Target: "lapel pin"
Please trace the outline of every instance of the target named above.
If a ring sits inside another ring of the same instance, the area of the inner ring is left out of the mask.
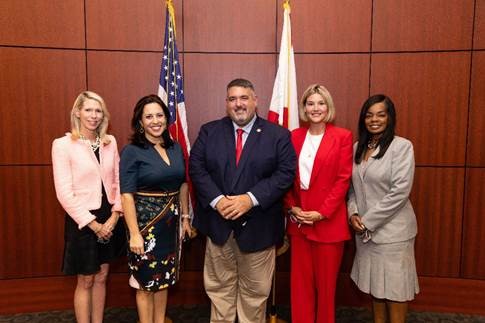
[[[262,131],[259,127],[258,129],[257,127],[256,132],[258,132],[258,133]]]

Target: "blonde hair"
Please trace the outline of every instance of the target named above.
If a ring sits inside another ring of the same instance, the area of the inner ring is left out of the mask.
[[[314,94],[318,94],[322,96],[328,108],[328,112],[324,120],[325,123],[332,122],[334,121],[336,112],[332,97],[330,93],[324,86],[317,84],[312,84],[305,90],[301,98],[299,108],[299,115],[301,120],[308,122],[308,118],[305,113],[305,107],[307,100],[310,96]]]
[[[96,101],[100,104],[103,114],[103,119],[100,124],[96,130],[99,136],[101,141],[105,144],[109,144],[110,140],[107,136],[107,132],[110,116],[106,106],[105,102],[101,96],[94,92],[90,91],[84,91],[79,94],[74,103],[73,107],[71,111],[71,138],[75,140],[80,139],[80,119],[75,114],[80,111],[84,104],[88,99]]]

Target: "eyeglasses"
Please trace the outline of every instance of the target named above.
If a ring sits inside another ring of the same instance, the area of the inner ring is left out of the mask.
[[[98,238],[97,241],[98,243],[103,244],[108,244],[110,242],[110,238],[106,239],[102,238]]]
[[[367,229],[365,229],[361,234],[361,236],[360,234],[363,243],[366,243],[371,240],[372,236],[371,237],[371,232]]]

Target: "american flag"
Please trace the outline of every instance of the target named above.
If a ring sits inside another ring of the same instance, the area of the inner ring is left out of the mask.
[[[175,16],[172,1],[168,0],[167,3],[165,32],[163,53],[161,65],[161,70],[159,82],[158,94],[167,106],[170,112],[169,125],[169,131],[171,135],[181,146],[183,150],[185,159],[188,160],[188,155],[190,151],[190,144],[188,138],[188,131],[185,106],[184,101],[183,80],[176,43],[176,37]]]
[[[182,149],[186,163],[186,177],[188,180],[188,158],[190,150],[190,144],[188,138],[188,132],[183,85],[183,80],[176,42],[176,38],[175,15],[172,0],[167,0],[166,5],[166,18],[164,42],[163,53],[161,64],[161,68],[158,91],[159,96],[168,108],[170,113],[169,122],[169,131],[171,135],[180,145]],[[177,250],[177,266],[180,266],[180,261],[182,253],[182,243],[179,243]],[[189,195],[189,213],[193,218],[193,211]],[[182,220],[179,223],[179,232],[182,233]],[[184,237],[180,237],[181,242]],[[189,181],[189,187],[191,186]]]

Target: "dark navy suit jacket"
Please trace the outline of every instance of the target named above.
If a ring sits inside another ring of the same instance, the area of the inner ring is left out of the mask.
[[[284,216],[282,207],[282,199],[285,193],[291,185],[295,175],[296,163],[296,156],[291,141],[289,131],[279,126],[257,117],[244,145],[238,166],[235,161],[235,139],[233,123],[228,117],[202,125],[198,138],[191,149],[189,171],[191,179],[196,191],[197,203],[195,210],[194,226],[202,233],[210,237],[213,243],[221,246],[226,242],[232,231],[240,249],[246,252],[252,252],[262,250],[280,242],[284,233]],[[237,220],[226,220],[215,210],[210,206],[210,202],[219,195],[235,195],[247,193],[249,190],[259,202],[259,206],[253,208]]]

